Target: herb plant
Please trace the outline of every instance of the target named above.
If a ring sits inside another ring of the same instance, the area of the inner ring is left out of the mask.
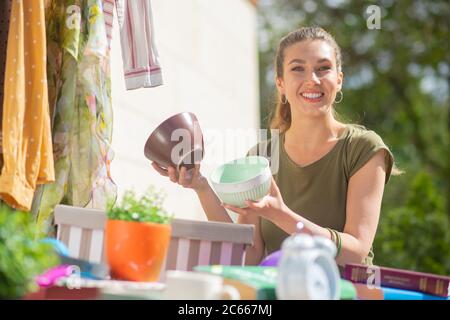
[[[138,197],[133,190],[126,190],[123,196],[121,202],[114,206],[110,203],[107,213],[110,220],[121,220],[139,222],[148,222],[166,224],[172,220],[172,215],[169,215],[162,207],[163,197],[151,186],[142,196]]]

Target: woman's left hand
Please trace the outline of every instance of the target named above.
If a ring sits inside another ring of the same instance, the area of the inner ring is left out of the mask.
[[[275,181],[272,176],[272,180],[269,193],[265,197],[258,201],[247,200],[246,203],[248,207],[244,208],[241,208],[226,204],[223,204],[223,207],[244,216],[249,215],[257,215],[269,220],[273,220],[280,213],[286,211],[286,206],[283,200],[279,189]]]

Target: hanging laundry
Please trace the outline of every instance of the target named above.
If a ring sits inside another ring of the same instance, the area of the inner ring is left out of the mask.
[[[11,11],[11,0],[0,1],[0,173],[3,166],[2,135],[2,119],[3,101],[4,81],[6,62],[7,44],[9,28],[9,23]]]
[[[89,204],[94,208],[105,209],[108,201],[115,201],[117,190],[110,173],[110,164],[113,158],[113,152],[111,148],[112,128],[111,84],[110,73],[110,47],[115,6],[120,29],[121,43],[126,85],[127,89],[158,86],[162,84],[162,76],[156,48],[152,20],[152,13],[149,0],[46,0],[47,45],[48,55],[47,71],[48,75],[48,92],[52,127],[56,182],[40,187],[34,197],[32,212],[36,215],[38,225],[51,234],[54,207],[60,203],[83,207]]]
[[[52,222],[54,206],[61,203],[83,207],[90,203],[94,208],[104,209],[109,198],[115,200],[117,191],[109,170],[113,154],[111,147],[112,129],[112,116],[109,49],[107,40],[102,0],[53,0],[46,10],[48,54],[49,63],[48,67],[49,89],[53,113],[53,139],[56,179],[54,183],[43,186],[36,195],[33,204],[33,211],[37,216],[37,224],[49,232]]]
[[[115,3],[119,27],[126,88],[129,90],[144,87],[155,87],[163,84],[162,74],[157,49],[155,43],[155,33],[153,25],[153,15],[150,0],[103,0],[105,17],[108,37],[110,40],[113,21],[113,9]]]
[[[43,0],[24,0],[12,2],[8,39],[4,90],[2,128],[2,141],[4,162],[0,177],[0,196],[4,202],[15,208],[22,210],[30,210],[36,185],[50,182],[54,180],[54,173],[48,101],[47,94],[45,25]]]

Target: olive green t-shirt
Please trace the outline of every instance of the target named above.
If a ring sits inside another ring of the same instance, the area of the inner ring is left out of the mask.
[[[386,184],[389,179],[394,160],[392,154],[378,134],[359,125],[349,124],[340,136],[337,143],[328,153],[318,160],[306,166],[299,166],[291,160],[284,147],[284,134],[258,144],[249,151],[249,155],[261,155],[270,159],[272,174],[279,188],[285,204],[293,211],[305,218],[323,227],[327,227],[342,232],[346,221],[346,204],[348,183],[351,176],[364,166],[375,153],[381,149],[386,149]],[[280,249],[282,242],[289,235],[267,219],[262,219],[261,228],[267,254]]]

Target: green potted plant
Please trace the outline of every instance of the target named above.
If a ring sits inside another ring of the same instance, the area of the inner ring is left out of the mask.
[[[120,203],[114,206],[110,205],[107,211],[108,218],[105,233],[107,258],[113,278],[134,281],[157,281],[168,250],[171,234],[171,228],[170,224],[172,217],[162,208],[162,197],[151,187],[139,198],[131,189],[125,192]]]
[[[38,289],[35,279],[36,276],[57,265],[60,262],[51,246],[39,241],[39,233],[35,223],[29,213],[15,211],[5,204],[0,202],[0,299],[18,299]]]

